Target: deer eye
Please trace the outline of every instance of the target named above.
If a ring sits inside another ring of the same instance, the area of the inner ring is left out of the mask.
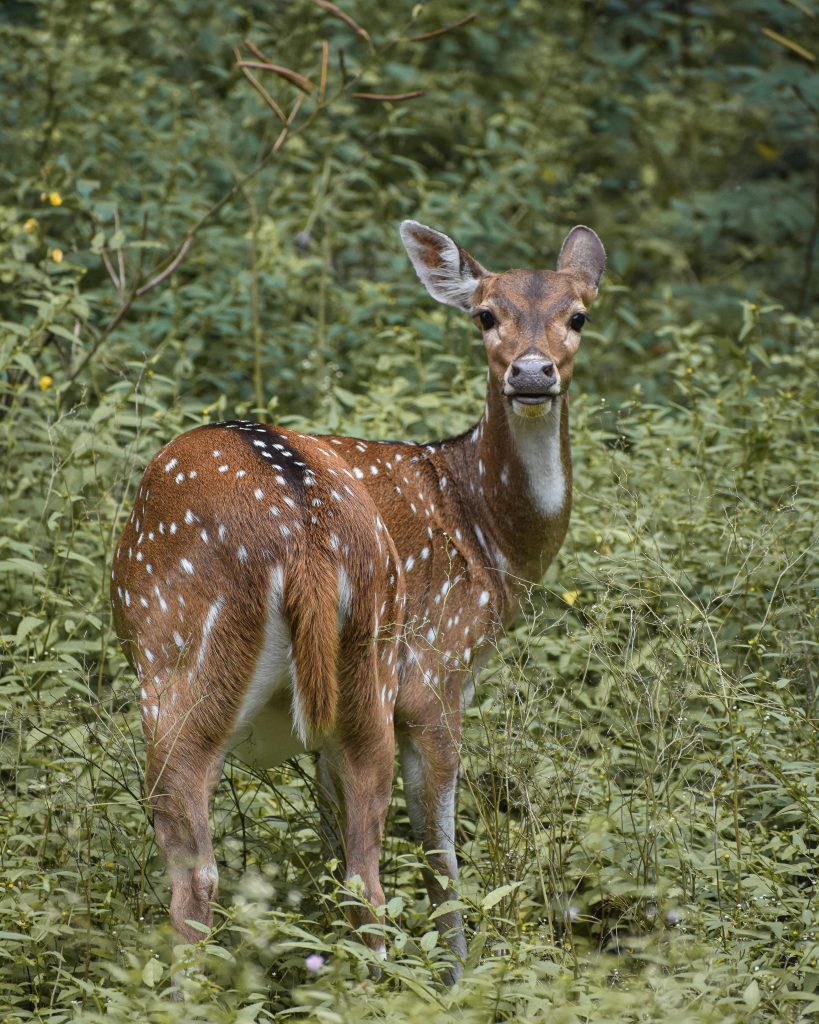
[[[569,325],[572,330],[579,333],[588,319],[586,315],[582,313],[576,313],[570,318]]]
[[[482,310],[477,314],[477,318],[481,326],[484,330],[489,330],[496,325],[497,322],[495,317],[489,310]]]

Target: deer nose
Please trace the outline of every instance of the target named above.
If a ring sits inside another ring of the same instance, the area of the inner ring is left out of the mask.
[[[530,356],[519,359],[512,363],[509,370],[509,381],[516,393],[521,394],[544,394],[553,388],[557,380],[557,373],[553,362],[548,359]]]

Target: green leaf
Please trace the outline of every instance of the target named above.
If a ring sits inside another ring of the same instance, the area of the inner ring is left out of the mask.
[[[743,992],[743,999],[748,1008],[752,1010],[756,1008],[760,1002],[761,998],[761,994],[759,986],[756,979],[752,979]]]
[[[36,378],[40,376],[35,365],[30,356],[26,353],[19,351],[15,353],[13,361],[23,368],[32,376]]]
[[[467,904],[458,899],[452,899],[443,902],[435,908],[429,916],[430,920],[435,920],[439,917],[452,912],[467,909]]]
[[[482,910],[488,910],[494,907],[502,900],[516,890],[522,883],[520,882],[513,882],[501,886],[492,891],[483,898],[480,905]]]
[[[241,1008],[235,1018],[236,1024],[255,1024],[258,1016],[265,1006],[265,1002],[257,1002],[245,1006]]]
[[[206,946],[205,949],[206,954],[220,958],[229,961],[233,961],[235,958],[231,952],[220,945],[211,943]]]
[[[28,635],[38,626],[42,624],[42,620],[35,616],[28,615],[23,617],[18,625],[15,637],[16,642],[18,646],[22,645]]]
[[[404,908],[404,901],[400,896],[396,896],[391,898],[386,905],[386,912],[389,917],[395,918],[403,912]]]
[[[199,921],[192,919],[185,919],[185,923],[196,931],[206,935],[210,934],[211,929],[206,925]]]
[[[150,958],[144,966],[142,973],[142,980],[147,987],[152,988],[159,982],[163,974],[164,969],[159,960],[155,958]]]
[[[42,566],[35,562],[17,558],[12,558],[0,561],[0,572],[9,571],[25,575],[31,575],[40,577],[44,577],[44,570]]]
[[[344,388],[336,385],[333,389],[333,393],[339,402],[351,409],[355,408],[359,401],[358,397]]]

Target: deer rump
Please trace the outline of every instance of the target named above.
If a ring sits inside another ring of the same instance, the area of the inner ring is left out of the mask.
[[[334,449],[283,431],[245,422],[200,427],[176,439],[156,456],[144,474],[133,513],[119,545],[112,582],[117,630],[141,684],[144,720],[159,735],[179,724],[180,740],[193,731],[203,743],[236,753],[258,767],[271,767],[293,755],[319,746],[322,737],[339,725],[356,728],[345,708],[362,715],[379,704],[376,682],[362,693],[361,679],[377,680],[378,672],[358,672],[360,659],[381,657],[395,635],[401,616],[397,556],[371,497],[337,455],[336,466],[325,466]],[[311,460],[310,446],[331,454]]]

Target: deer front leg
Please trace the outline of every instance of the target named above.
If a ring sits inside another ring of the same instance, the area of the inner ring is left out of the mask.
[[[422,873],[433,909],[448,900],[457,898],[454,888],[440,885],[437,876],[444,876],[457,883],[458,869],[454,843],[455,833],[455,806],[458,766],[457,735],[452,732],[452,718],[446,723],[440,721],[430,726],[414,725],[399,733],[399,737],[406,803],[414,834],[427,853],[427,864]],[[462,915],[455,909],[436,918],[437,928],[453,955],[454,961],[444,980],[451,985],[460,976],[466,952]]]
[[[333,768],[333,763],[328,751],[321,751],[317,757],[316,776],[317,801],[319,813],[319,830],[324,856],[328,859],[335,859],[342,863],[344,857],[344,844],[342,832],[343,811],[340,782]]]
[[[385,729],[375,736],[371,735],[362,744],[344,743],[327,755],[329,772],[337,779],[342,811],[345,877],[348,881],[358,876],[363,884],[363,894],[368,904],[377,907],[385,902],[379,874],[379,865],[385,821],[392,787],[394,744],[391,732]],[[377,924],[379,919],[362,903],[349,908],[348,914],[354,927]],[[385,944],[383,936],[373,929],[367,929],[361,936],[362,940],[381,956],[385,957]]]

